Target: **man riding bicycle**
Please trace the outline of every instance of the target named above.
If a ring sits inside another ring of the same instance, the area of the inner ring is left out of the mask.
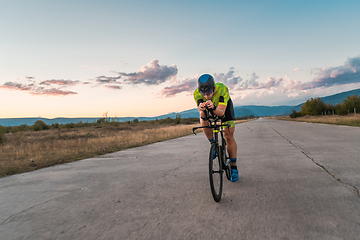
[[[230,100],[229,92],[228,88],[222,83],[215,83],[214,79],[211,75],[207,74],[202,74],[198,80],[198,88],[194,92],[194,98],[197,104],[200,115],[201,126],[209,126],[209,122],[205,119],[206,117],[205,112],[208,109],[212,109],[213,113],[220,117],[224,117],[221,122],[224,124],[230,125],[229,129],[224,132],[225,137],[227,144],[227,150],[229,154],[231,162],[231,181],[233,182],[237,181],[239,177],[236,163],[237,157],[237,145],[233,135],[235,130],[235,117],[233,105],[231,98]],[[207,128],[203,128],[204,133],[210,142],[213,141],[213,133],[212,129]]]

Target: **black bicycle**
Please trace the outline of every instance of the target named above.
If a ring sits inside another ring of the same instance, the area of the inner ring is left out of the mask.
[[[213,197],[216,202],[221,201],[223,182],[223,172],[225,171],[227,179],[230,180],[231,176],[231,162],[226,150],[226,141],[223,134],[224,127],[228,127],[229,130],[230,125],[224,125],[221,120],[222,119],[214,114],[211,109],[205,112],[206,116],[205,120],[209,121],[209,126],[197,127],[193,128],[193,133],[196,134],[195,131],[196,129],[205,128],[209,128],[213,129],[214,139],[211,143],[210,151],[209,156],[209,174],[210,186]],[[220,133],[220,139],[218,134]],[[217,123],[220,121],[220,124]]]

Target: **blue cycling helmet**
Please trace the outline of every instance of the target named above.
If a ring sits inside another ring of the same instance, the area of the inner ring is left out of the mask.
[[[207,93],[209,94],[215,90],[215,83],[214,79],[211,75],[207,74],[204,74],[200,76],[198,80],[198,90],[199,90],[201,94],[205,95],[205,93]]]

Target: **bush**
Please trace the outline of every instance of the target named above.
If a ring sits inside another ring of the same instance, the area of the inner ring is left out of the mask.
[[[323,100],[319,98],[311,98],[311,99],[306,101],[302,106],[301,109],[301,113],[304,115],[313,115],[311,116],[321,115],[322,112],[326,111],[326,106]]]
[[[301,112],[296,112],[294,109],[290,115],[288,115],[292,118],[302,117],[300,116],[302,116]]]
[[[181,120],[181,116],[178,112],[176,115],[175,122],[175,124],[180,124]]]
[[[236,120],[244,120],[257,118],[253,115],[247,115],[245,116],[239,117],[235,117]]]
[[[75,126],[75,124],[73,123],[67,123],[69,124],[65,124],[65,128],[74,128]]]
[[[106,121],[105,118],[101,118],[97,120],[97,123],[100,124],[104,123]]]
[[[39,131],[48,129],[50,128],[46,123],[41,120],[37,120],[34,124],[33,126],[33,130],[35,131]]]
[[[2,144],[6,142],[5,134],[6,130],[6,128],[1,125],[0,126],[0,144]]]

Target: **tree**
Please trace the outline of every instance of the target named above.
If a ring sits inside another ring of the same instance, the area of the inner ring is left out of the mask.
[[[311,98],[311,99],[306,101],[301,108],[301,113],[304,115],[313,115],[311,116],[319,115],[323,112],[326,111],[326,106],[323,100],[319,98]]]
[[[34,124],[33,126],[33,130],[35,131],[39,131],[48,129],[50,128],[46,123],[41,120],[37,120]]]
[[[292,118],[302,117],[300,116],[302,116],[301,112],[296,112],[296,110],[292,110],[292,112],[289,116]]]
[[[349,112],[353,112],[354,111],[354,107],[358,112],[360,109],[360,95],[358,98],[356,95],[352,95],[350,96],[349,96],[344,100],[342,105],[343,107],[343,112],[346,111],[345,115],[349,109]]]

